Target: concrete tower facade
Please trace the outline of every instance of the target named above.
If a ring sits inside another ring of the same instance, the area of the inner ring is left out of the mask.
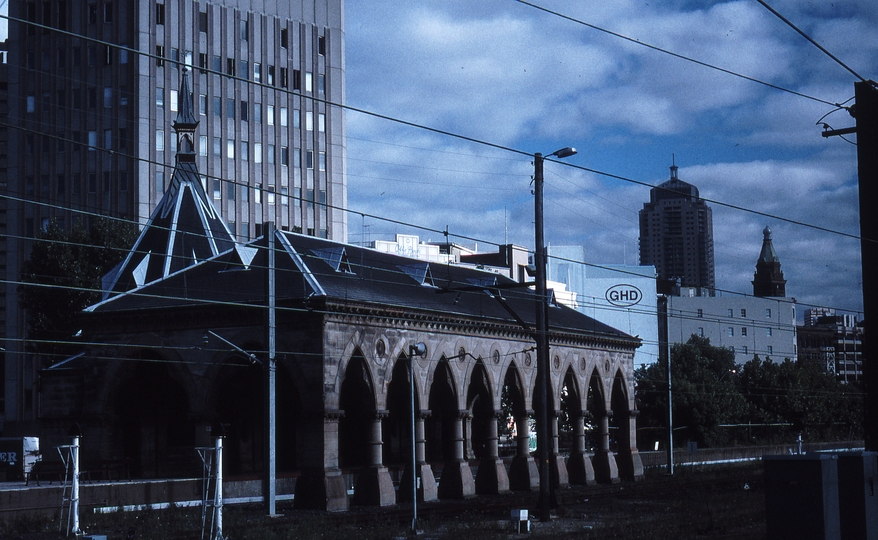
[[[694,288],[699,295],[713,296],[715,287],[714,257],[712,223],[712,211],[700,197],[696,187],[679,179],[677,175],[678,168],[674,165],[670,166],[671,176],[669,180],[650,190],[650,201],[645,203],[639,214],[640,228],[640,265],[652,265],[656,268],[659,292],[670,293],[675,285]]]
[[[276,2],[168,0],[74,0],[45,2],[10,0],[9,9],[9,107],[7,250],[4,288],[5,410],[0,411],[0,431],[35,420],[34,382],[40,360],[26,354],[24,319],[18,308],[16,288],[21,265],[38,230],[54,219],[63,229],[101,214],[146,223],[172,178],[176,139],[170,127],[184,101],[181,70],[189,69],[193,112],[200,129],[192,145],[202,187],[223,217],[233,237],[243,241],[261,235],[260,224],[273,220],[279,229],[346,242],[345,122],[343,109],[331,105],[345,102],[344,25],[342,0]]]

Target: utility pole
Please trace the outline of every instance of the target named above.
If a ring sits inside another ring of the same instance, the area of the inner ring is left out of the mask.
[[[864,421],[865,449],[869,451],[878,451],[878,367],[876,363],[875,330],[878,326],[878,289],[875,272],[878,267],[878,221],[875,210],[878,205],[878,92],[873,81],[855,82],[855,112],[857,134],[859,202],[863,297],[864,307],[864,325],[862,352],[863,362],[862,366],[865,385]]]
[[[266,341],[268,349],[268,357],[263,367],[265,376],[265,424],[264,428],[265,438],[264,450],[263,501],[269,516],[276,516],[276,304],[275,239],[275,231],[274,222],[269,221],[264,224],[263,228],[266,246],[266,273],[265,280],[266,310]]]
[[[862,80],[855,83],[855,103],[849,112],[856,119],[856,127],[836,130],[827,130],[822,133],[823,137],[857,133],[859,203],[864,327],[862,349],[862,367],[865,390],[864,417],[864,445],[866,451],[878,451],[878,364],[875,329],[873,325],[878,319],[878,285],[874,271],[878,266],[878,217],[875,212],[878,201],[878,90],[874,81]]]

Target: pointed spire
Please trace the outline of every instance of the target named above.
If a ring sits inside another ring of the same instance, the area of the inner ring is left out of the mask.
[[[767,225],[763,230],[763,243],[759,258],[756,264],[756,271],[752,282],[754,289],[754,296],[761,297],[781,297],[785,296],[785,285],[786,281],[781,270],[781,264],[773,246],[771,235],[771,230]]]
[[[180,87],[180,110],[173,127],[178,136],[177,162],[172,178],[163,197],[154,210],[131,252],[119,267],[105,277],[108,286],[104,288],[107,296],[119,294],[164,278],[175,272],[215,256],[236,246],[235,240],[205,191],[195,160],[194,133],[199,123],[194,116],[187,70],[183,69]]]
[[[177,158],[178,162],[195,162],[194,133],[199,123],[196,119],[193,111],[192,96],[189,88],[188,75],[188,70],[184,67],[182,70],[182,76],[180,88],[180,99],[181,103],[177,118],[173,124],[173,128],[177,134],[178,141],[177,148]]]

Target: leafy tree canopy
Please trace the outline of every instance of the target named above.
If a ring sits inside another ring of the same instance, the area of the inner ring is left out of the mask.
[[[124,258],[136,239],[137,227],[133,224],[107,218],[98,218],[87,228],[78,223],[68,232],[59,227],[54,221],[38,234],[29,258],[23,265],[18,290],[20,307],[26,310],[26,320],[28,328],[28,350],[44,355],[45,362],[49,364],[76,352],[78,347],[73,341],[78,329],[77,314],[101,299],[101,281],[103,276]]]

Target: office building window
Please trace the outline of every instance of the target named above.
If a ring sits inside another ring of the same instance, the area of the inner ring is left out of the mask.
[[[741,336],[747,336],[747,329],[746,327],[742,327],[741,330]]]
[[[305,74],[304,85],[304,91],[309,93],[312,92],[312,73],[310,72],[306,72]]]
[[[241,150],[240,159],[243,161],[248,161],[249,159],[249,142],[247,141],[241,141],[241,145],[240,152]]]
[[[729,317],[733,317],[733,309],[729,308],[727,311],[727,316]]]
[[[97,177],[96,173],[89,173],[88,178],[88,193],[97,193]]]
[[[284,167],[289,165],[289,149],[287,146],[283,146],[281,150],[281,163]]]
[[[321,171],[325,171],[326,169],[326,153],[324,152],[319,152],[318,155],[318,170]]]
[[[312,169],[314,168],[313,159],[313,151],[307,150],[305,156],[305,161],[306,169]]]
[[[198,21],[199,31],[206,34],[208,27],[208,19],[207,12],[199,11],[198,16]]]
[[[165,143],[163,130],[157,130],[155,140],[156,151],[164,151]]]
[[[266,159],[267,163],[272,164],[276,163],[275,162],[275,145],[268,144],[266,148]]]
[[[29,113],[34,113],[35,111],[35,95],[33,94],[28,94],[26,97],[26,112]]]
[[[742,346],[741,349],[741,353],[746,355],[747,353],[748,355],[748,346]]]
[[[289,38],[288,34],[288,29],[286,28],[282,28],[281,31],[281,47],[286,48],[288,48]]]
[[[318,132],[325,132],[325,114],[319,112],[318,117]]]
[[[107,129],[109,130],[104,130],[104,148],[108,150],[112,150],[113,147],[112,142],[112,130]]]
[[[171,90],[169,95],[170,101],[170,109],[173,113],[178,111],[178,90]]]
[[[234,140],[230,139],[228,140],[227,141],[227,158],[230,159],[234,159],[235,151],[235,145]]]
[[[699,318],[703,318],[703,310],[702,308],[698,308],[697,311],[697,317]]]
[[[728,327],[727,331],[727,335],[730,337],[734,337],[734,328],[732,327]]]
[[[288,206],[289,204],[289,189],[285,187],[281,187],[281,202],[282,206]]]
[[[156,192],[164,192],[164,172],[158,170],[155,174],[155,185],[154,187]]]
[[[773,348],[770,344],[768,347],[767,345],[767,354],[771,355],[772,353],[773,355]]]
[[[270,206],[275,204],[275,187],[273,186],[269,186],[267,190],[267,202]]]
[[[119,49],[118,54],[119,52],[119,63],[124,65],[129,63],[128,62],[128,51],[125,49]]]
[[[262,123],[262,104],[258,103],[254,103],[253,110],[253,121],[256,123]]]
[[[326,79],[325,75],[320,74],[322,75],[318,75],[318,93],[321,94],[325,94],[326,86]]]
[[[214,116],[218,118],[222,116],[222,101],[220,97],[213,97],[213,108]]]
[[[164,25],[165,21],[165,5],[162,3],[156,3],[156,25]]]
[[[221,190],[220,181],[218,180],[213,180],[213,199],[218,200],[221,198]]]
[[[105,87],[103,90],[103,104],[104,108],[111,108],[113,103],[113,92],[111,87]]]
[[[697,334],[699,337],[703,337],[704,335],[704,328],[702,327],[698,327],[697,330]]]
[[[213,156],[218,157],[222,156],[221,155],[221,139],[217,137],[213,137]]]
[[[313,112],[310,111],[306,111],[305,116],[305,127],[306,131],[313,131],[314,127],[314,123]]]
[[[254,67],[253,74],[254,82],[261,83],[262,78],[261,75],[261,63],[254,63]]]
[[[239,36],[242,41],[249,41],[249,21],[246,19],[241,19],[239,22]]]
[[[257,163],[262,163],[262,157],[263,159],[262,150],[262,144],[260,143],[254,143],[254,162]]]
[[[156,67],[163,67],[164,63],[165,49],[163,45],[156,45]]]
[[[770,308],[766,308],[765,313],[766,318],[771,318],[772,314],[772,313]]]
[[[275,82],[275,66],[271,65],[268,67],[267,76],[267,84],[270,85],[274,86]]]
[[[262,200],[262,184],[256,184],[254,191],[254,202],[257,204],[261,204]]]
[[[230,200],[235,200],[236,188],[236,186],[234,182],[227,182],[227,199]],[[231,228],[231,223],[230,226]]]
[[[772,328],[769,327],[765,329],[766,331],[766,335],[767,337],[771,337],[772,335]]]
[[[268,125],[274,125],[275,121],[275,110],[273,105],[268,105],[266,109],[266,121]]]
[[[240,118],[242,122],[247,122],[249,118],[249,106],[247,101],[240,101]]]
[[[300,70],[293,70],[292,77],[292,86],[294,90],[301,90],[301,74]]]
[[[296,109],[293,113],[293,127],[296,129],[300,129],[301,125],[301,117],[300,110]]]
[[[289,84],[288,77],[288,68],[281,67],[280,72],[280,84],[282,88],[287,88]],[[296,86],[294,89],[298,89]]]
[[[127,171],[121,171],[118,173],[119,181],[119,190],[125,193],[128,189]]]
[[[285,107],[281,107],[280,110],[280,125],[285,128],[288,124],[288,109]]]
[[[233,58],[227,58],[226,73],[228,75],[229,75],[233,76],[235,72],[235,62]]]
[[[164,106],[164,92],[163,88],[158,88],[157,86],[155,93],[155,104],[158,109],[162,109]]]
[[[206,73],[208,62],[206,53],[199,53],[199,63],[200,73]]]
[[[89,151],[94,151],[97,146],[97,131],[88,131],[88,147]]]
[[[226,114],[227,118],[231,119],[235,119],[235,100],[230,98],[227,101]]]
[[[322,56],[325,56],[326,52],[326,40],[325,36],[319,36],[318,39],[318,54]]]
[[[249,62],[245,60],[241,60],[239,63],[239,77],[245,80],[249,80]]]
[[[199,114],[203,116],[207,114],[208,104],[208,99],[206,94],[199,94]]]
[[[199,145],[198,152],[200,156],[207,156],[208,146],[208,137],[205,135],[199,135]]]
[[[746,309],[742,308],[740,311],[741,315],[742,318],[746,318],[747,314]]]

